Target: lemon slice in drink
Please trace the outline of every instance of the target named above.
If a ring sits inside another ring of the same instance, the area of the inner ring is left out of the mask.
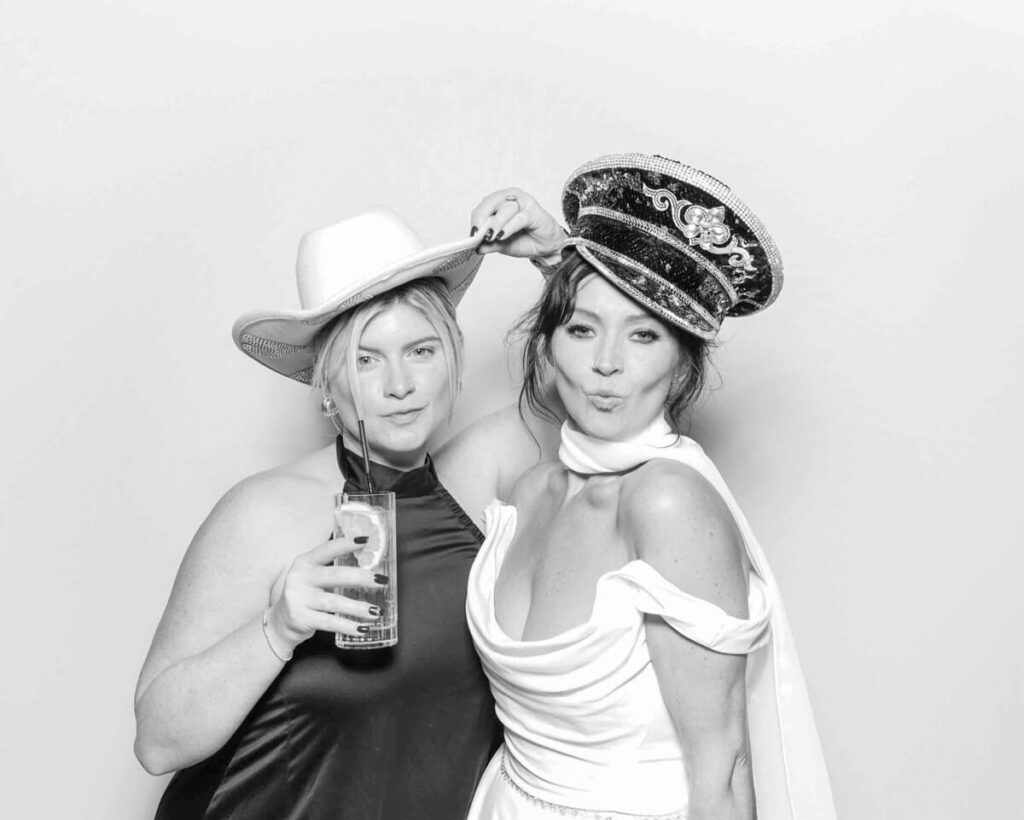
[[[340,525],[345,537],[351,539],[361,536],[367,537],[368,541],[353,553],[359,567],[369,569],[376,567],[380,562],[389,546],[388,541],[388,531],[384,510],[361,502],[349,502],[342,507],[340,513]]]

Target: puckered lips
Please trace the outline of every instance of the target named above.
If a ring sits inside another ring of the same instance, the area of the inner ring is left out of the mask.
[[[612,391],[602,390],[596,391],[584,391],[590,403],[598,410],[606,412],[617,409],[624,402],[624,395]]]

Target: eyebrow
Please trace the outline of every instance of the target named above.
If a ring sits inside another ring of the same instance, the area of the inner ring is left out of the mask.
[[[643,313],[630,314],[625,317],[625,321],[633,323],[649,321],[656,321],[649,314]],[[597,322],[601,322],[601,318],[595,313],[585,308],[575,307],[572,315],[578,314],[582,314]]]
[[[403,350],[406,350],[420,346],[428,342],[432,342],[441,343],[440,337],[435,334],[417,339],[404,346]],[[380,354],[382,350],[363,344],[359,344],[358,349],[369,353]]]

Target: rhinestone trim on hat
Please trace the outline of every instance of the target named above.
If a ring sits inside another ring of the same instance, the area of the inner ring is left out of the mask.
[[[250,334],[243,334],[241,338],[242,349],[248,354],[256,358],[273,359],[285,358],[309,351],[309,345],[298,346],[268,339]]]
[[[456,268],[465,263],[471,255],[476,253],[475,249],[471,248],[454,255],[432,272],[431,275],[440,275]],[[482,257],[479,258],[482,262]],[[478,267],[478,264],[473,267]]]
[[[301,370],[287,375],[290,378],[304,384],[311,385],[314,367],[312,365]]]
[[[781,290],[784,277],[781,253],[757,216],[739,199],[734,195],[729,187],[714,177],[700,170],[660,156],[633,152],[604,156],[584,163],[572,173],[563,187],[562,195],[563,201],[571,184],[583,175],[597,171],[627,167],[669,176],[699,188],[715,197],[724,205],[730,208],[750,229],[767,258],[772,276],[772,290],[765,302],[757,310],[762,310],[774,302]]]
[[[471,264],[464,277],[460,282],[450,287],[450,292],[455,293],[460,293],[466,290],[472,282],[481,265],[484,257],[477,255],[476,261]],[[471,249],[456,257],[458,264],[452,264],[448,263],[436,272],[438,273],[444,273],[464,263],[469,255],[476,255],[475,249]]]
[[[680,242],[665,228],[629,215],[600,206],[585,206],[580,209],[576,219],[581,219],[586,216],[597,216],[620,222],[654,237],[685,255],[719,283],[729,298],[731,304],[738,302],[738,294],[730,281],[719,269],[700,254],[694,251],[684,243]]]
[[[512,779],[506,768],[506,756],[503,751],[500,767],[500,772],[504,781],[516,794],[520,798],[534,807],[558,816],[577,818],[581,820],[686,820],[686,814],[679,812],[674,812],[669,814],[649,815],[638,815],[615,812],[596,812],[553,803],[537,797],[527,792]]]

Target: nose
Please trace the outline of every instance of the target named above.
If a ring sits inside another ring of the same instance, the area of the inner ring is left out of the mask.
[[[598,342],[592,367],[593,371],[602,376],[610,376],[622,371],[622,358],[617,341],[609,334]]]
[[[403,399],[413,393],[416,388],[412,377],[402,365],[396,365],[389,368],[388,377],[384,386],[386,396],[397,399]]]

